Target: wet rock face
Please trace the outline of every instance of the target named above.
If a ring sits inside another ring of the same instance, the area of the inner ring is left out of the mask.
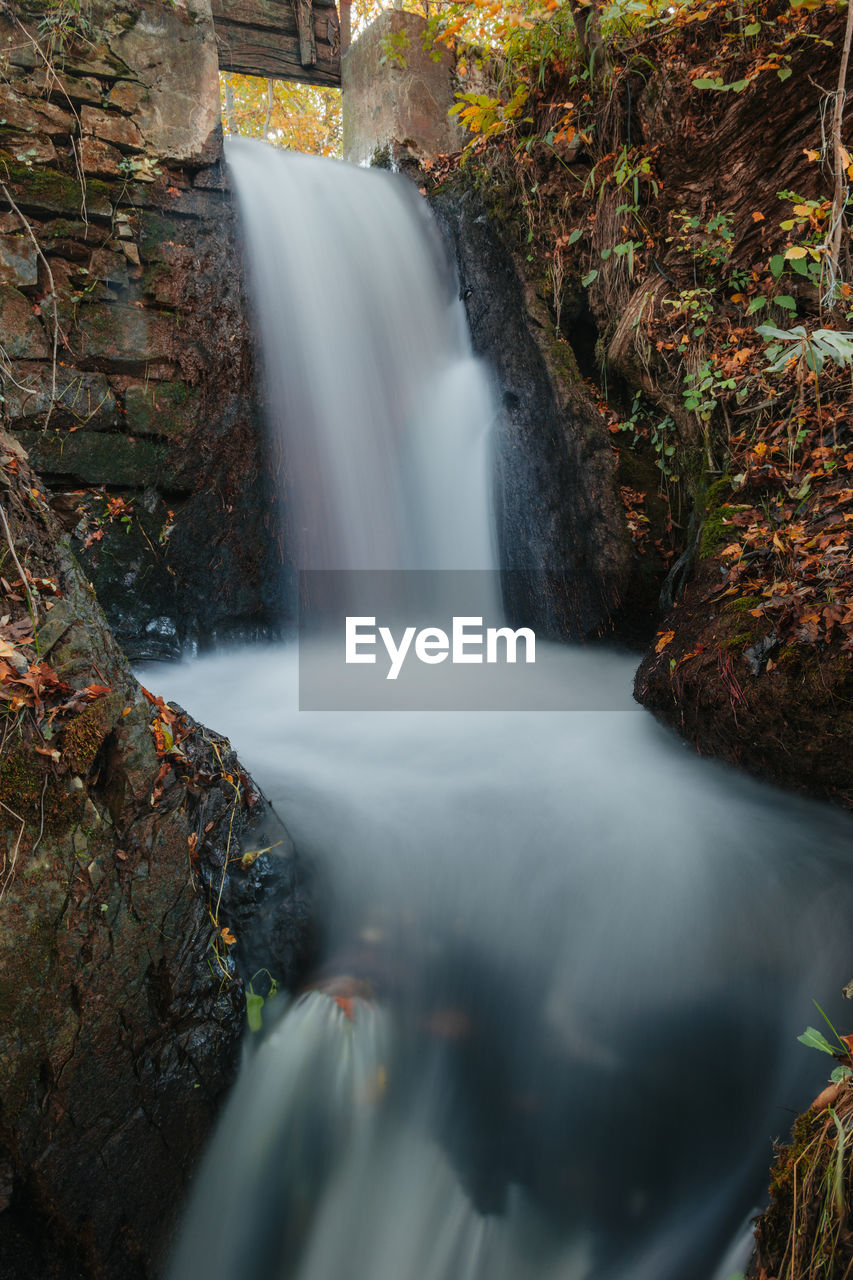
[[[312,956],[311,909],[302,875],[286,832],[242,770],[227,741],[144,693],[135,680],[34,476],[7,435],[0,431],[0,500],[23,566],[51,589],[37,604],[37,647],[29,645],[26,606],[14,592],[0,601],[12,666],[18,674],[55,678],[79,694],[70,707],[33,699],[26,685],[0,686],[0,1210],[0,1276],[63,1280],[118,1276],[152,1280],[160,1271],[199,1151],[235,1072],[246,1018],[238,962],[269,966],[284,986],[295,983]],[[9,560],[5,536],[1,537],[5,576]],[[13,693],[25,704],[13,710]]]
[[[853,735],[853,660],[849,653],[822,649],[812,645],[781,642],[765,618],[756,619],[750,611],[760,597],[734,598],[727,596],[718,560],[711,555],[701,559],[676,608],[661,620],[659,642],[646,653],[636,675],[635,697],[705,754],[713,754],[767,780],[853,809],[853,760],[847,747]]]
[[[474,193],[463,187],[433,196],[432,203],[457,266],[475,351],[491,366],[502,408],[497,428],[499,467],[497,502],[502,561],[513,573],[510,579],[510,606],[538,620],[543,632],[552,636],[593,636],[608,630],[628,585],[631,557],[623,509],[616,492],[614,459],[603,420],[582,384],[571,347],[557,336],[544,308],[529,289],[524,288],[510,256]]]
[[[169,5],[154,0],[95,1],[61,34],[23,7],[0,18],[0,148],[6,193],[0,189],[0,340],[10,360],[1,377],[8,423],[57,498],[62,516],[127,653],[133,656],[174,656],[186,641],[211,635],[254,633],[270,626],[279,613],[278,521],[274,481],[260,460],[265,452],[236,228],[222,156],[216,45],[206,0]],[[85,488],[107,490],[94,518],[95,498],[72,501],[58,496]],[[117,494],[126,502],[128,522],[104,516],[106,501]],[[154,528],[153,508],[164,517]]]

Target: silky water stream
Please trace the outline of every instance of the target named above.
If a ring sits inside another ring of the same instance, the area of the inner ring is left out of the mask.
[[[772,1145],[824,1081],[828,1062],[795,1042],[819,1003],[832,1013],[852,969],[849,821],[823,807],[788,796],[695,757],[631,701],[632,659],[594,649],[540,645],[529,706],[565,705],[565,690],[578,690],[578,710],[299,711],[296,644],[224,651],[148,674],[146,681],[228,736],[289,827],[301,855],[321,867],[331,892],[325,924],[328,970],[352,978],[346,998],[316,992],[294,1001],[253,1043],[202,1168],[170,1270],[170,1280],[721,1280],[741,1264],[733,1245],[766,1184]],[[492,412],[487,372],[471,358],[451,275],[423,204],[403,179],[241,143],[229,155],[243,217],[273,425],[284,438],[284,513],[296,562],[313,570],[493,570],[488,439]]]

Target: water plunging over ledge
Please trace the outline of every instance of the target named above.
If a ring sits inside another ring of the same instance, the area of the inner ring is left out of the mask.
[[[822,1083],[826,1065],[794,1040],[813,1015],[812,997],[831,1010],[849,964],[850,821],[696,758],[630,701],[632,660],[600,651],[553,647],[536,675],[544,688],[575,684],[608,712],[312,714],[296,710],[296,651],[288,645],[226,652],[152,674],[147,681],[229,736],[290,827],[298,848],[325,868],[330,885],[326,987],[296,1001],[259,1044],[254,1043],[201,1173],[170,1280],[676,1280],[726,1275],[728,1246],[765,1185],[771,1144]],[[274,426],[285,434],[285,509],[297,560],[311,568],[484,568],[493,562],[487,460],[490,405],[487,376],[467,353],[449,276],[423,208],[401,179],[243,145],[231,157],[242,208]]]

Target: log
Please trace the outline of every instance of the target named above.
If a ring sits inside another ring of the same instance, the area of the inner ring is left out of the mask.
[[[310,67],[315,65],[317,60],[317,53],[314,29],[314,15],[312,5],[312,0],[293,0],[299,38],[300,58],[303,67]]]
[[[298,0],[213,0],[212,7],[221,70],[270,78],[291,80],[340,88],[340,28],[334,0],[313,0],[313,10],[309,0],[300,0],[305,10],[302,34],[297,23]],[[309,16],[313,19],[309,28],[307,22]]]
[[[212,13],[216,23],[222,20],[247,26],[266,28],[277,31],[285,29],[294,30],[295,22],[292,0],[212,0]],[[330,10],[336,10],[335,0],[313,0],[315,22],[319,20],[326,21],[330,15]]]

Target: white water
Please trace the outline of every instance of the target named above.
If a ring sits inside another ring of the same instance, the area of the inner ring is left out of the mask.
[[[283,155],[248,141],[231,141],[228,153],[248,242],[251,284],[263,344],[271,423],[284,446],[286,521],[300,569],[487,569],[493,566],[487,436],[493,412],[486,372],[470,355],[461,304],[453,301],[452,280],[424,206],[409,184],[380,171],[368,173],[309,155]]]
[[[296,710],[296,653],[279,646],[226,652],[148,675],[145,681],[228,735],[287,823],[301,852],[324,867],[331,887],[327,971],[354,974],[374,987],[373,1002],[354,1001],[351,1019],[325,994],[299,1000],[249,1058],[202,1172],[170,1276],[174,1280],[674,1280],[713,1276],[766,1180],[771,1144],[822,1083],[827,1065],[794,1039],[850,975],[849,822],[696,758],[631,702],[631,660],[598,651],[551,648],[538,672],[541,696],[568,683],[604,712],[312,714]],[[461,565],[482,565],[489,550],[483,374],[459,345],[456,316],[409,192],[386,176],[241,147],[237,172],[257,281],[267,276],[260,320],[276,421],[287,427],[287,450],[305,562],[317,567],[435,566],[459,546]],[[282,240],[300,248],[287,276],[278,275]],[[456,427],[449,431],[444,394],[458,376],[451,399]]]

